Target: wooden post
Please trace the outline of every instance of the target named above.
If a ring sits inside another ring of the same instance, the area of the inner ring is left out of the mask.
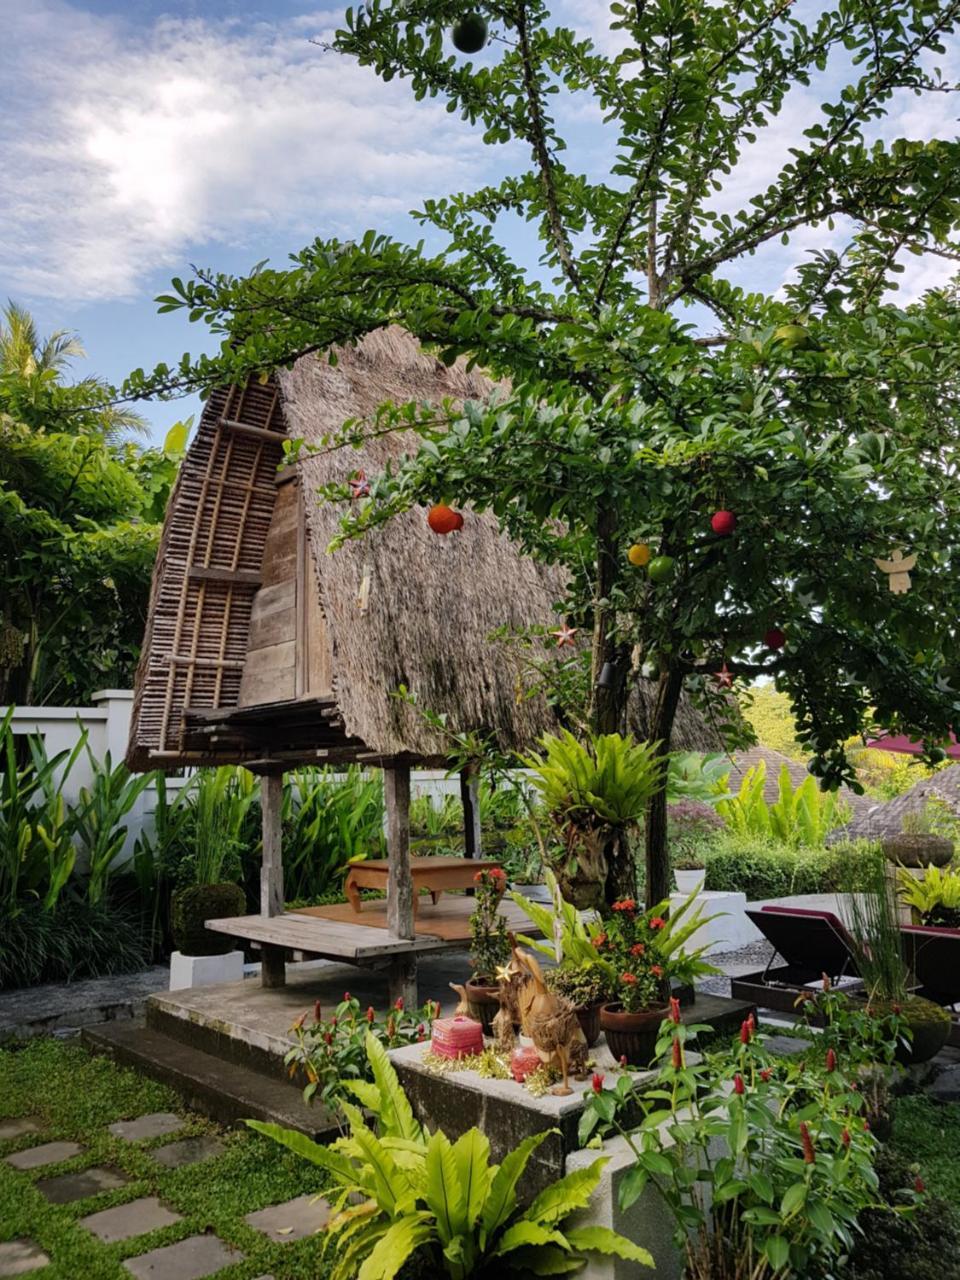
[[[384,779],[389,869],[387,885],[387,915],[388,933],[394,938],[413,939],[415,935],[413,888],[409,858],[410,769],[407,764],[384,768]],[[401,996],[409,1008],[418,1004],[416,956],[411,954],[391,960],[388,977],[391,1003]]]
[[[460,771],[460,791],[464,820],[464,848],[466,858],[482,858],[482,838],[479,803],[479,772],[475,766],[469,766]]]
[[[282,861],[282,822],[283,772],[265,773],[261,778],[262,845],[261,886],[261,916],[268,918],[282,915],[284,910],[283,868]],[[283,948],[263,945],[261,949],[261,984],[265,987],[277,987],[285,985],[285,953]]]

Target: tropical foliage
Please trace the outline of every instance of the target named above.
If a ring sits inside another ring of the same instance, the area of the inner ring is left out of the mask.
[[[960,872],[929,865],[921,878],[914,877],[907,868],[900,868],[897,875],[898,892],[901,900],[912,909],[921,924],[955,928],[960,927]]]
[[[603,1158],[547,1186],[524,1208],[518,1203],[523,1175],[531,1157],[550,1131],[524,1138],[499,1166],[491,1163],[489,1138],[473,1127],[452,1143],[440,1129],[428,1135],[417,1120],[378,1039],[369,1035],[365,1043],[373,1082],[353,1082],[350,1089],[362,1106],[341,1102],[350,1134],[325,1148],[293,1130],[250,1120],[248,1124],[326,1170],[342,1190],[327,1228],[332,1280],[393,1280],[409,1261],[421,1274],[458,1280],[510,1272],[528,1276],[568,1274],[581,1269],[586,1254],[601,1252],[652,1267],[651,1254],[606,1227],[565,1227],[565,1218],[588,1204],[606,1162]],[[367,1124],[362,1107],[375,1116],[376,1131]]]
[[[0,577],[5,585],[0,607],[0,703],[85,702],[91,692],[108,685],[123,686],[131,681],[143,631],[149,582],[158,539],[158,525],[185,446],[189,423],[172,428],[162,449],[146,448],[130,439],[131,433],[142,434],[146,426],[139,415],[110,403],[110,387],[91,376],[69,384],[64,379],[71,362],[85,354],[76,337],[61,331],[42,341],[30,316],[11,302],[0,314]]]
[[[779,799],[771,805],[765,800],[766,764],[763,760],[746,771],[738,793],[718,800],[716,808],[731,830],[741,835],[770,836],[785,844],[822,847],[829,832],[846,820],[847,814],[844,805],[834,792],[820,790],[813,778],[809,776],[794,788],[788,767],[781,766],[778,782]]]

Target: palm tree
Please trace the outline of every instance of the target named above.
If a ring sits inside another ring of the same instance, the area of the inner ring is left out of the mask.
[[[44,393],[51,383],[61,384],[72,360],[86,357],[86,352],[78,336],[69,330],[58,330],[41,340],[34,318],[26,309],[9,299],[0,313],[0,379],[12,387],[17,400],[38,410],[47,402]],[[109,385],[102,379],[88,376],[73,383],[77,408],[73,417],[63,414],[57,423],[58,429],[80,433],[94,432],[110,443],[118,443],[128,434],[143,435],[148,431],[147,423],[135,410],[109,403]]]

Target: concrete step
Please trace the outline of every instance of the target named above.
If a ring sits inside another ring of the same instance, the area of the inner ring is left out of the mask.
[[[224,1124],[237,1125],[247,1118],[271,1122],[299,1131],[314,1139],[327,1141],[339,1135],[334,1115],[324,1107],[305,1103],[298,1089],[279,1076],[272,1078],[243,1066],[228,1062],[171,1038],[137,1020],[83,1028],[81,1042],[92,1052],[102,1054],[171,1086],[182,1096],[187,1106]]]

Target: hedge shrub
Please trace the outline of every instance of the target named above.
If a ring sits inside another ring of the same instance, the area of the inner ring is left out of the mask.
[[[709,890],[745,892],[748,901],[805,894],[841,892],[860,887],[859,866],[872,846],[866,841],[840,843],[828,848],[794,847],[760,837],[723,833],[702,850],[705,869],[705,888]]]

